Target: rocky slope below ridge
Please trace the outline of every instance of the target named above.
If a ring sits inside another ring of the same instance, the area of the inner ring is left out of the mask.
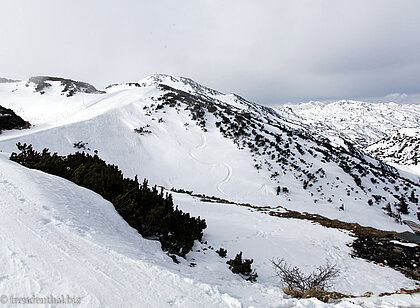
[[[329,134],[331,137],[338,136],[345,138],[355,144],[358,148],[375,157],[400,164],[412,164],[413,162],[409,158],[405,159],[403,157],[414,157],[415,153],[408,153],[404,144],[412,142],[403,134],[393,137],[394,134],[398,134],[401,129],[406,128],[416,128],[420,127],[420,104],[371,103],[358,101],[342,100],[333,103],[311,102],[299,104],[288,104],[274,107],[280,114],[294,121],[300,122],[320,132]],[[369,146],[379,142],[383,139],[385,140],[389,139],[386,146],[388,149],[386,156],[377,151],[371,151]],[[408,155],[399,155],[399,151],[404,151]],[[393,145],[389,145],[392,141]]]
[[[289,208],[321,213],[327,216],[379,227],[388,226],[382,212],[399,221],[406,218],[417,220],[419,187],[418,182],[401,177],[396,170],[381,162],[367,157],[346,140],[339,139],[340,147],[285,116],[279,116],[273,109],[252,103],[236,95],[226,95],[202,86],[189,79],[162,75],[155,75],[138,82],[116,85],[107,89],[108,93],[87,103],[87,108],[74,115],[72,123],[31,134],[0,140],[0,147],[9,152],[15,150],[14,144],[18,141],[33,143],[38,150],[46,147],[62,153],[74,152],[73,143],[82,140],[89,143],[90,148],[97,149],[107,161],[118,165],[129,174],[139,174],[169,188],[175,187],[246,202],[262,202],[273,206],[281,204]],[[14,101],[16,105],[18,92],[9,93],[16,96]],[[67,98],[71,102],[77,102],[76,98]]]
[[[395,133],[391,134],[375,143],[369,146],[365,150],[371,155],[382,159],[388,161],[394,162],[398,164],[409,165],[420,165],[420,128],[415,129],[402,129]]]

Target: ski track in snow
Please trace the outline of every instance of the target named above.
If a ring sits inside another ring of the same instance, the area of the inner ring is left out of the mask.
[[[0,205],[2,209],[0,228],[0,288],[3,294],[18,296],[41,296],[68,294],[82,297],[81,307],[167,307],[171,306],[198,307],[202,305],[220,307],[240,307],[239,301],[226,294],[222,294],[213,286],[186,278],[159,265],[163,257],[171,265],[170,260],[161,252],[157,242],[144,240],[133,230],[127,226],[106,201],[88,190],[80,188],[69,182],[34,171],[29,171],[35,183],[31,183],[28,177],[24,189],[0,169]],[[90,214],[76,212],[87,208],[91,200],[93,218],[106,219],[107,225],[100,221],[91,220]],[[46,198],[38,195],[40,188],[39,184],[46,186],[50,193]],[[104,204],[107,211],[104,217],[99,213],[94,213]],[[126,229],[109,232],[118,225]],[[78,220],[92,221],[87,225]],[[94,199],[103,203],[99,207]],[[157,258],[157,262],[152,259],[154,254]],[[132,256],[126,255],[131,251]],[[67,212],[69,216],[63,217]]]
[[[195,160],[201,164],[207,165],[210,166],[217,166],[217,164],[207,162],[200,159],[193,153],[197,151],[205,148],[207,144],[207,140],[205,135],[203,131],[200,136],[201,140],[200,144],[195,147],[189,151],[189,155]]]
[[[189,151],[189,155],[196,161],[201,164],[213,167],[221,167],[225,169],[226,169],[226,175],[216,186],[216,190],[220,193],[225,196],[227,196],[227,195],[222,188],[223,185],[229,182],[232,176],[233,170],[231,166],[227,163],[226,162],[222,163],[213,163],[205,161],[199,158],[198,157],[194,152],[205,149],[207,145],[207,140],[206,136],[204,132],[202,132],[201,135],[201,141],[199,145]]]
[[[222,195],[227,196],[229,195],[227,194],[226,194],[222,188],[222,184],[223,185],[229,182],[232,176],[232,168],[229,164],[225,163],[222,165],[226,168],[227,172],[226,176],[216,187],[217,191],[219,191]]]
[[[174,193],[174,200],[181,210],[206,219],[208,227],[204,231],[204,239],[216,249],[222,247],[228,249],[228,257],[233,258],[238,251],[243,251],[246,258],[254,258],[254,265],[259,275],[258,282],[252,285],[229,271],[225,261],[206,245],[197,243],[181,264],[176,265],[161,251],[159,242],[145,240],[125,223],[110,204],[94,193],[64,180],[18,166],[8,160],[0,153],[0,292],[24,296],[32,295],[71,294],[82,296],[82,307],[307,307],[326,307],[331,306],[312,299],[298,300],[285,297],[278,282],[273,276],[270,259],[274,256],[287,257],[289,262],[309,272],[326,261],[338,264],[342,273],[335,285],[343,293],[362,294],[366,291],[374,291],[375,297],[344,300],[337,307],[419,307],[420,295],[397,295],[381,298],[375,296],[381,292],[388,292],[415,285],[412,281],[392,269],[349,257],[350,249],[347,245],[352,239],[347,233],[298,220],[277,218],[234,205],[202,202],[189,196]],[[77,96],[70,98],[34,95],[22,96],[15,106],[26,115],[41,121],[28,130],[5,132],[1,137],[2,145],[18,136],[27,136],[27,143],[45,144],[62,155],[73,150],[72,143],[83,139],[102,154],[108,155],[107,161],[127,166],[142,159],[147,177],[164,174],[151,179],[151,183],[180,184],[180,188],[190,189],[188,179],[196,174],[194,190],[219,194],[233,201],[236,195],[257,193],[249,203],[254,204],[263,199],[269,204],[279,204],[273,190],[273,185],[261,171],[256,178],[254,168],[245,172],[250,165],[243,155],[226,146],[217,130],[205,132],[191,127],[186,135],[183,124],[190,119],[184,114],[162,113],[166,124],[158,124],[159,117],[146,117],[143,113],[154,101],[146,96],[157,89],[150,89],[118,90],[99,97]],[[133,128],[149,123],[152,134],[140,137],[133,134]],[[158,156],[168,152],[168,144],[179,150],[173,157]],[[369,208],[364,210],[362,215],[373,221],[381,216],[370,216]],[[293,200],[295,207],[307,200],[303,197]],[[291,194],[296,188],[292,183],[282,183],[290,188]],[[210,184],[200,180],[208,175]],[[39,110],[32,110],[35,101]],[[44,99],[49,100],[46,105],[41,103]],[[196,263],[196,267],[190,267],[190,262]],[[12,147],[3,147],[6,152]],[[355,213],[352,219],[359,219]]]

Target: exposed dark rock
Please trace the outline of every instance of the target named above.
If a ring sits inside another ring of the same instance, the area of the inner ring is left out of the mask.
[[[97,90],[95,87],[88,83],[61,78],[57,77],[43,76],[37,76],[35,77],[30,77],[29,82],[35,83],[35,91],[41,94],[45,94],[45,89],[51,86],[51,81],[59,81],[64,88],[62,91],[62,95],[66,95],[68,97],[72,96],[78,92],[85,93],[93,94],[97,94],[106,93],[103,91]]]
[[[395,235],[390,235],[383,237],[378,237],[366,235],[358,238],[352,243],[353,252],[353,256],[373,261],[383,266],[388,266],[403,273],[408,277],[413,279],[420,280],[420,246],[413,247],[409,247],[405,245],[401,245],[391,241],[396,238]]]
[[[0,106],[0,134],[2,130],[18,129],[29,128],[30,126],[29,122],[23,120],[20,116],[16,115],[14,111]]]
[[[136,82],[127,82],[125,83],[114,83],[109,85],[105,87],[105,89],[109,89],[116,86],[123,85],[131,87],[141,87],[142,85],[140,83]]]
[[[398,132],[392,135],[387,136],[369,147],[367,149],[370,154],[378,159],[391,161],[400,164],[412,164],[417,165],[420,160],[420,139],[417,135],[411,136]]]
[[[403,240],[408,242],[420,244],[420,235],[415,234],[411,232],[406,231],[406,232],[399,233],[394,236],[398,238],[398,239]]]

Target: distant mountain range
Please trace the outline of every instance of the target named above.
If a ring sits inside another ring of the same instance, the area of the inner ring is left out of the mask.
[[[291,104],[276,106],[275,109],[283,116],[293,121],[300,122],[315,131],[331,138],[338,136],[351,142],[359,149],[382,160],[407,165],[413,164],[420,159],[418,148],[419,144],[420,112],[420,104],[373,103],[347,100],[343,100],[331,103],[313,102],[298,104]]]

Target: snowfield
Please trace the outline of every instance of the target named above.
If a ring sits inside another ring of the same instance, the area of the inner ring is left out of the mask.
[[[203,243],[196,242],[193,250],[177,265],[161,250],[159,242],[144,239],[121,218],[110,203],[95,193],[60,178],[25,168],[8,160],[18,142],[31,143],[37,151],[47,148],[62,155],[77,152],[74,144],[81,141],[85,144],[83,150],[92,154],[97,150],[100,157],[121,169],[126,177],[147,178],[152,185],[159,185],[168,191],[172,188],[183,189],[257,206],[268,206],[281,212],[279,206],[303,212],[318,213],[327,217],[374,227],[384,230],[405,231],[410,229],[383,213],[382,205],[367,206],[371,194],[381,194],[391,201],[396,192],[383,190],[384,185],[368,181],[365,188],[358,188],[349,174],[343,172],[334,161],[325,161],[320,154],[311,157],[306,150],[314,146],[310,139],[288,139],[287,144],[297,144],[306,151],[298,161],[299,151],[294,151],[290,162],[303,168],[307,164],[316,171],[321,165],[324,175],[306,191],[302,187],[302,175],[295,169],[286,170],[279,167],[254,168],[268,156],[256,156],[247,148],[222,135],[217,127],[218,120],[212,112],[205,113],[206,129],[201,128],[184,106],[158,108],[163,91],[158,83],[225,104],[237,113],[252,112],[260,113],[263,130],[274,132],[277,128],[271,125],[275,113],[247,102],[234,95],[226,95],[199,85],[188,79],[155,74],[138,82],[114,85],[99,94],[76,93],[70,97],[63,95],[63,86],[57,81],[40,94],[33,83],[19,82],[0,84],[0,105],[13,110],[32,125],[31,129],[3,131],[0,137],[0,250],[0,293],[17,297],[72,295],[81,298],[81,307],[326,307],[420,307],[420,295],[395,294],[390,296],[378,297],[381,292],[394,292],[402,288],[415,288],[419,284],[395,270],[350,256],[353,237],[349,232],[325,227],[308,221],[275,217],[248,207],[231,204],[204,202],[187,194],[173,193],[174,201],[182,210],[205,219],[208,227],[204,231]],[[371,298],[359,297],[326,304],[314,299],[297,300],[286,296],[270,262],[280,257],[308,273],[327,263],[336,264],[341,274],[334,282],[333,291],[359,296],[369,291],[374,294]],[[241,250],[244,258],[253,258],[258,277],[256,284],[248,282],[228,269],[227,260],[234,257]],[[420,176],[408,168],[401,175],[413,182],[412,188],[418,196]],[[305,124],[283,117],[282,121],[294,129],[306,129]],[[409,213],[403,219],[416,220],[416,207],[412,204]],[[228,258],[221,258],[215,251],[221,247],[228,250]],[[287,187],[288,192],[276,193],[276,186]],[[335,136],[335,143],[344,146],[343,138]],[[366,158],[373,165],[379,162]],[[275,170],[279,177],[272,178]],[[345,211],[339,208],[345,203]]]
[[[133,229],[128,226],[116,212],[111,204],[96,194],[63,179],[25,168],[9,161],[3,153],[0,157],[0,204],[2,211],[0,222],[1,293],[18,297],[39,297],[68,295],[81,298],[81,307],[216,307],[323,307],[328,305],[314,299],[298,300],[289,298],[282,293],[269,261],[280,256],[308,271],[328,260],[337,264],[342,273],[335,283],[335,290],[360,295],[368,290],[377,293],[416,285],[400,273],[359,259],[353,259],[348,255],[350,248],[345,245],[352,239],[344,232],[293,219],[281,219],[233,205],[209,203],[204,203],[182,194],[175,194],[175,201],[182,209],[205,218],[209,226],[205,231],[204,239],[209,245],[197,244],[187,258],[177,265],[162,252],[157,241],[145,240]],[[209,246],[226,248],[230,258],[240,250],[244,251],[244,257],[254,258],[254,267],[259,275],[258,282],[253,284],[230,272],[224,261]],[[340,301],[336,307],[354,307],[362,304],[366,307],[414,307],[420,299],[419,295],[394,295],[380,298],[359,298]],[[196,267],[189,267],[190,262],[196,263]]]
[[[290,120],[307,125],[312,129],[328,136],[332,140],[338,140],[338,136],[348,139],[358,147],[373,156],[391,163],[397,163],[396,167],[403,169],[407,165],[417,170],[416,174],[420,175],[414,157],[420,160],[419,152],[420,136],[419,130],[420,124],[420,104],[388,103],[373,103],[349,100],[342,100],[334,102],[312,102],[297,104],[287,104],[274,107],[280,114]]]
[[[1,155],[0,169],[1,205],[2,211],[0,227],[1,248],[1,274],[0,287],[2,294],[12,295],[18,297],[69,295],[82,298],[81,307],[132,307],[141,306],[158,307],[174,305],[181,306],[197,306],[201,305],[228,306],[230,297],[222,294],[213,287],[197,283],[178,274],[171,267],[172,260],[163,254],[157,241],[149,241],[144,239],[133,229],[128,226],[116,212],[111,204],[98,195],[63,179],[20,167],[8,161],[6,155]]]
[[[341,100],[329,103],[315,101],[311,101],[307,103],[295,104],[287,104],[274,107],[283,115],[289,118],[312,126],[316,129],[320,129],[332,135],[340,134],[351,140],[356,144],[365,147],[380,140],[387,135],[398,132],[401,128],[411,130],[419,127],[420,123],[420,104],[373,103],[349,100]]]
[[[74,143],[81,141],[87,143],[85,151],[99,150],[99,156],[108,162],[117,165],[129,177],[147,178],[150,182],[168,188],[180,188],[236,201],[265,206],[284,206],[291,209],[316,213],[333,218],[386,230],[409,231],[408,227],[395,223],[394,219],[383,214],[384,202],[376,206],[366,206],[372,194],[383,195],[390,203],[394,197],[392,191],[384,191],[380,185],[374,185],[369,181],[365,184],[372,192],[368,194],[354,184],[353,178],[338,168],[337,164],[312,157],[306,153],[303,158],[315,174],[320,167],[326,172],[326,177],[319,178],[313,189],[302,190],[302,171],[284,169],[284,163],[272,170],[273,166],[256,170],[255,165],[263,165],[270,157],[256,158],[246,146],[240,149],[232,140],[223,136],[215,124],[217,120],[212,113],[206,114],[206,133],[191,117],[190,112],[182,107],[155,109],[163,92],[157,84],[170,85],[182,90],[212,98],[223,99],[221,103],[241,111],[254,107],[232,95],[225,95],[197,84],[188,79],[155,74],[134,84],[115,85],[107,89],[107,94],[95,94],[77,93],[71,97],[60,95],[61,88],[52,86],[42,95],[36,92],[33,84],[18,83],[0,85],[0,97],[5,107],[14,109],[19,115],[32,124],[31,129],[6,131],[0,136],[0,150],[11,152],[16,151],[16,142],[32,144],[37,151],[47,148],[62,155],[76,152]],[[289,193],[276,194],[277,185],[288,188]],[[402,219],[416,220],[416,208]],[[150,133],[138,135],[133,131],[137,128],[144,128]],[[315,146],[304,139],[301,144],[309,149]],[[293,155],[300,154],[295,150],[289,163],[296,166]],[[420,183],[420,176],[409,177],[416,183]],[[301,128],[298,124],[286,123],[292,127]],[[274,170],[278,175],[277,179],[272,178]],[[263,116],[264,110],[256,109]],[[339,210],[344,203],[345,211]],[[298,159],[298,166],[302,164]]]

